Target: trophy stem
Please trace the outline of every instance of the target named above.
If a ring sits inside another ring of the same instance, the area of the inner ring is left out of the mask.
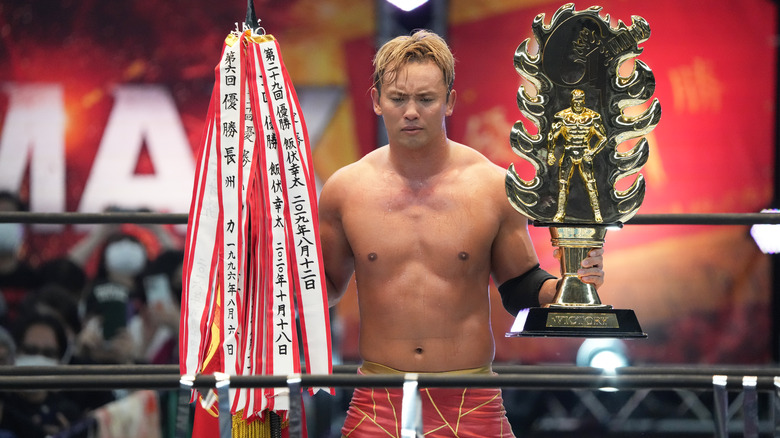
[[[543,307],[531,308],[518,314],[512,329],[506,336],[540,337],[601,337],[624,338],[643,338],[647,336],[642,330],[634,312],[629,309],[615,309],[610,305],[602,304],[594,286],[581,281],[577,275],[583,261],[592,249],[603,247],[608,226],[615,226],[615,224],[566,226],[562,224],[539,224],[550,228],[552,245],[561,249],[560,259],[562,279],[559,283],[552,303]]]
[[[595,288],[592,284],[585,283],[578,278],[577,271],[581,268],[581,263],[592,249],[603,247],[606,234],[606,226],[580,226],[574,227],[570,226],[560,227],[552,226],[550,229],[552,245],[561,248],[561,256],[560,261],[562,280],[558,284],[553,302],[545,307],[581,307],[610,309],[611,305],[602,304]]]

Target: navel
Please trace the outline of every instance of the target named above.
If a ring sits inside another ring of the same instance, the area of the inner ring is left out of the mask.
[[[367,257],[369,261],[373,261],[377,260],[377,254],[373,252],[370,252]]]
[[[464,251],[463,251],[458,254],[458,258],[463,261],[465,261],[469,259],[469,253]]]
[[[419,347],[415,349],[416,354],[422,354],[424,350],[422,349],[424,348]]]

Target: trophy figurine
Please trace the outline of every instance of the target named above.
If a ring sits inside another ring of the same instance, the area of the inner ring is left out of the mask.
[[[644,197],[645,183],[639,171],[648,159],[648,143],[645,137],[660,121],[661,109],[657,99],[650,100],[655,90],[655,79],[649,67],[637,58],[643,50],[638,46],[650,37],[649,25],[642,17],[633,16],[630,27],[619,21],[616,28],[611,26],[609,16],[602,17],[598,5],[577,12],[572,4],[565,4],[554,14],[549,25],[544,24],[544,14],[537,15],[531,27],[539,47],[537,54],[528,53],[529,38],[519,45],[514,57],[516,71],[536,89],[530,93],[522,85],[517,92],[518,109],[537,127],[537,134],[529,134],[521,120],[514,124],[510,138],[513,151],[535,168],[533,179],[522,179],[511,164],[507,170],[506,190],[509,201],[518,211],[533,220],[535,226],[549,227],[552,245],[560,248],[561,278],[552,304],[521,312],[508,336],[619,337],[645,337],[633,311],[628,309],[615,309],[601,302],[594,286],[581,281],[576,274],[581,262],[591,249],[603,247],[607,229],[620,227],[637,212]],[[627,108],[635,109],[636,115],[627,115]]]

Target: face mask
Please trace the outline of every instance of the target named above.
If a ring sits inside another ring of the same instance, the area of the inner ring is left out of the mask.
[[[141,272],[145,265],[146,259],[146,255],[143,247],[138,243],[128,240],[123,240],[109,244],[105,251],[105,257],[106,269],[111,272],[123,275],[134,276]]]
[[[22,224],[16,223],[0,223],[0,253],[5,254],[15,254],[19,248],[20,248],[24,238],[24,228]]]
[[[20,366],[56,366],[60,363],[55,359],[47,357],[40,355],[18,355],[15,360],[15,365]]]

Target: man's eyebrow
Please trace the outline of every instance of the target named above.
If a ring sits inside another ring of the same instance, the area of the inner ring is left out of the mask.
[[[398,96],[406,96],[407,94],[407,93],[397,90],[393,90],[391,89],[386,93]]]
[[[410,94],[416,97],[424,97],[435,96],[437,92],[430,90],[422,90],[424,91],[420,91]],[[407,93],[403,93],[401,94],[407,95]]]
[[[387,89],[385,94],[397,97],[407,97],[412,96],[417,98],[424,97],[430,97],[436,95],[436,90],[422,90],[414,93],[410,93],[396,89]]]

